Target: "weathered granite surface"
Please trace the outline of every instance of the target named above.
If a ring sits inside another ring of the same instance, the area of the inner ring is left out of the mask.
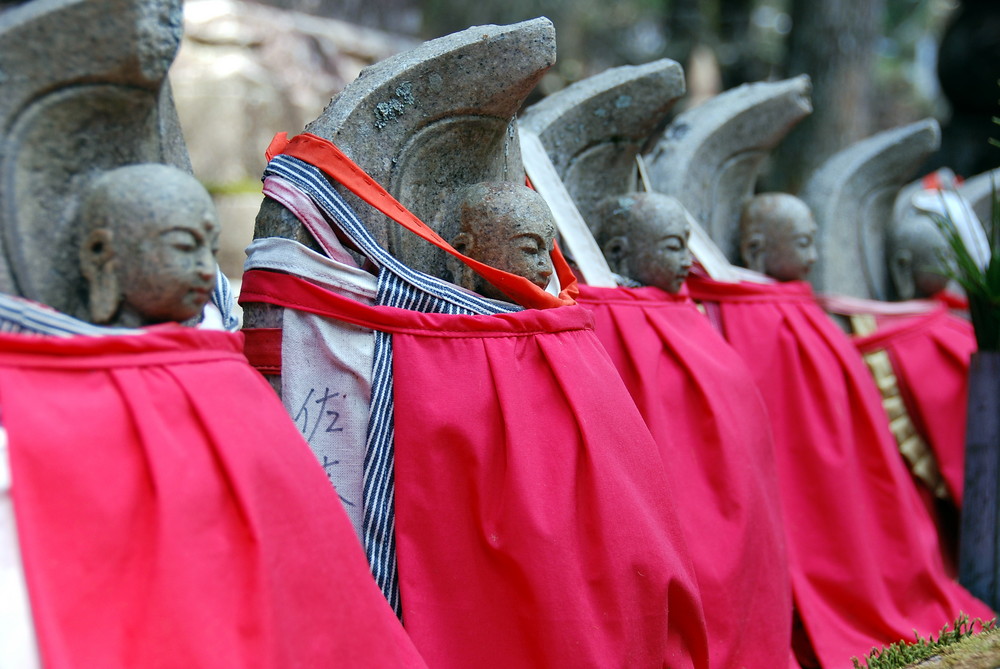
[[[330,140],[411,211],[446,238],[454,237],[458,230],[448,229],[454,193],[468,184],[504,181],[524,183],[514,116],[541,76],[555,62],[555,33],[551,21],[541,18],[508,26],[478,26],[431,41],[366,68],[357,79],[345,88],[306,130]],[[383,216],[363,205],[357,207],[359,216],[380,243],[409,266],[439,276],[447,276],[445,255],[393,225],[388,225]],[[255,237],[283,236],[308,242],[306,233],[272,202],[265,200],[257,219]],[[351,194],[344,195],[353,206],[360,202]]]
[[[892,217],[893,205],[899,191],[919,166],[937,147],[940,140],[940,130],[936,121],[928,119],[873,135],[835,154],[810,176],[799,196],[811,207],[819,229],[819,258],[809,278],[816,291],[883,300],[889,299],[889,280],[886,264],[886,246],[887,226]]]
[[[220,227],[210,195],[193,176],[178,168],[161,164],[149,163],[124,166],[103,172],[87,186],[79,211],[80,268],[87,285],[87,319],[94,323],[127,327],[137,327],[165,322],[182,322],[198,317],[210,299],[216,280],[215,253],[218,247]]]
[[[780,281],[805,280],[817,259],[816,239],[817,227],[808,205],[798,198],[785,193],[761,193],[748,200],[743,209],[740,221],[740,257],[745,267]]]
[[[979,220],[985,225],[991,220],[992,194],[994,186],[1000,194],[1000,168],[979,174],[969,178],[958,188],[959,193],[970,203]]]
[[[947,259],[952,255],[945,238],[927,212],[916,205],[917,200],[927,197],[923,177],[903,186],[896,195],[891,220],[886,224],[885,258],[888,281],[888,300],[905,300],[928,297],[945,288],[949,282],[944,275]],[[954,187],[954,173],[949,169],[941,169],[937,178],[947,190]]]
[[[525,278],[544,290],[554,272],[551,258],[556,232],[555,224],[548,206],[539,194],[523,185],[510,182],[487,182],[470,185],[457,192],[449,228],[458,229],[457,234],[449,241],[456,250],[483,263]],[[485,296],[495,299],[508,300],[506,295],[455,258],[449,257],[448,263],[451,281]]]
[[[522,127],[537,134],[613,272],[632,280],[676,293],[682,286],[693,259],[687,245],[690,232],[685,209],[676,199],[657,193],[638,192],[636,156],[685,90],[683,71],[675,61],[664,59],[643,65],[613,68],[567,87],[529,108],[520,121]]]
[[[653,189],[677,198],[706,230],[731,261],[738,257],[740,213],[745,202],[753,194],[757,175],[765,158],[795,125],[811,111],[809,78],[805,75],[782,81],[747,84],[727,91],[678,116],[645,156]]]
[[[911,208],[899,218],[894,218],[887,230],[886,241],[886,261],[889,278],[888,299],[907,300],[919,298],[928,298],[946,288],[948,284],[946,259],[951,253],[946,240],[930,217],[921,211]]]
[[[597,213],[601,221],[597,240],[611,268],[615,273],[644,285],[657,287],[667,292],[676,293],[682,288],[694,260],[687,244],[691,233],[687,211],[676,198],[657,193],[641,192],[606,198],[599,207]]]
[[[79,269],[75,213],[85,184],[101,171],[131,163],[160,162],[190,168],[166,76],[181,36],[181,0],[150,2],[143,0],[35,0],[0,11],[0,78],[4,90],[0,102],[0,291],[17,294],[46,303],[75,316],[86,317],[84,284]]]
[[[636,170],[635,157],[673,105],[685,92],[683,72],[679,64],[668,58],[642,65],[617,67],[585,79],[551,95],[527,109],[519,121],[520,125],[538,135],[572,198],[593,232],[598,229],[597,211],[602,198],[636,191]]]

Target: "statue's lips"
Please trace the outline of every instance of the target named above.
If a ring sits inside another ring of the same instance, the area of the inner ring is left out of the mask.
[[[530,279],[532,283],[543,290],[547,288],[550,280],[551,273],[546,275],[536,274],[535,277]]]
[[[190,289],[189,294],[195,298],[198,302],[207,302],[211,297],[213,286],[207,287],[194,287]]]

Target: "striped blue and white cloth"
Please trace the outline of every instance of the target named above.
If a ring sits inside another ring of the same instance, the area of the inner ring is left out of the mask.
[[[57,336],[72,336],[76,335],[99,336],[114,334],[140,334],[142,330],[134,329],[105,327],[91,324],[45,306],[25,299],[0,293],[0,332],[6,333]]]
[[[78,319],[41,304],[21,298],[0,293],[0,332],[5,333],[57,336],[72,336],[76,335],[95,336],[141,334],[143,330],[115,327],[99,326]],[[240,324],[235,312],[235,302],[229,282],[223,273],[217,269],[216,284],[210,300],[218,310],[223,329],[230,331],[238,330]]]
[[[331,221],[379,268],[376,304],[421,312],[461,315],[493,315],[521,311],[519,306],[492,300],[464,290],[451,283],[412,269],[401,262],[378,244],[352,209],[318,168],[290,156],[278,155],[266,167],[265,176],[278,175],[312,199]],[[401,612],[396,555],[394,511],[394,439],[392,373],[392,339],[389,333],[375,332],[375,350],[373,367],[371,406],[366,444],[363,504],[364,508],[363,543],[375,580],[398,616]]]

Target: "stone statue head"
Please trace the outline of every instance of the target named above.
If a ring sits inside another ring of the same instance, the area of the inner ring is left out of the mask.
[[[609,197],[602,201],[597,209],[598,222],[597,241],[612,271],[645,285],[654,286],[674,294],[681,289],[692,264],[692,256],[688,247],[690,230],[685,209],[676,198],[657,193],[633,193],[628,195]]]
[[[949,250],[947,242],[931,218],[924,213],[914,210],[895,221],[889,230],[886,249],[889,273],[896,298],[902,300],[929,297],[945,289],[949,282],[947,260]]]
[[[556,228],[550,211],[544,200],[534,191],[524,186],[508,182],[483,182],[464,187],[456,195],[455,214],[458,232],[450,242],[456,250],[483,263],[525,278],[541,288],[546,288],[553,273],[553,266],[551,258]],[[504,294],[457,260],[451,260],[448,265],[455,283],[493,299],[510,300]]]
[[[90,184],[79,211],[81,241],[79,251],[81,271],[87,283],[89,320],[95,323],[131,327],[171,321],[182,322],[199,315],[210,298],[215,282],[215,256],[220,228],[210,196],[194,177],[177,168],[159,164],[137,164],[106,171]]]
[[[817,259],[816,243],[817,227],[809,208],[802,200],[784,193],[764,193],[754,197],[744,206],[740,221],[740,252],[744,263],[747,268],[770,276],[781,281],[803,280]]]

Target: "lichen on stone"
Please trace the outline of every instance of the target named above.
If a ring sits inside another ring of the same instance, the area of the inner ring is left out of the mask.
[[[412,91],[412,84],[409,82],[402,82],[395,90],[392,98],[386,101],[378,103],[375,107],[374,113],[375,117],[375,128],[381,129],[387,126],[390,121],[396,119],[404,113],[407,105],[412,105],[415,101]]]

